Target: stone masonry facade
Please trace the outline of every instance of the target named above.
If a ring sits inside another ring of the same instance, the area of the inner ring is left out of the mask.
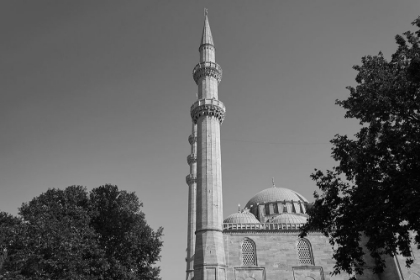
[[[305,239],[309,242],[312,255],[313,264],[301,264],[297,245],[300,239],[297,231],[280,231],[262,232],[242,230],[225,230],[224,235],[224,241],[226,257],[227,271],[227,279],[238,280],[307,280],[311,279],[322,280],[342,280],[349,279],[351,276],[345,273],[331,276],[335,262],[332,257],[333,253],[333,249],[324,235],[315,232],[308,235]],[[384,273],[377,275],[372,273],[371,268],[373,264],[369,254],[365,256],[366,265],[363,275],[357,275],[355,279],[362,280],[395,280],[401,279],[414,280],[420,280],[420,251],[414,245],[411,252],[414,259],[413,265],[408,269],[405,265],[406,257],[399,255],[395,257],[389,256],[385,257],[386,267]],[[252,265],[244,265],[244,260],[242,244],[249,239],[255,243],[255,254],[256,264]],[[362,243],[367,241],[362,237]]]
[[[349,275],[339,275],[332,278],[329,273],[333,271],[334,262],[331,257],[333,252],[328,240],[321,233],[316,233],[309,235],[306,239],[310,242],[313,256],[314,265],[302,265],[299,261],[297,246],[299,239],[297,232],[263,232],[259,233],[253,232],[225,232],[224,236],[226,255],[226,260],[228,267],[227,275],[228,279],[243,280],[247,279],[264,280],[292,280],[305,279],[308,275],[314,279],[323,279],[327,280],[332,279],[337,280],[348,279]],[[244,266],[241,245],[246,237],[255,242],[257,266]],[[263,273],[255,272],[262,269]]]

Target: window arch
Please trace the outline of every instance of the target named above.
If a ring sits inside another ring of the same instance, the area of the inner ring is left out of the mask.
[[[310,242],[306,239],[299,239],[297,245],[297,251],[300,265],[314,265],[314,260],[312,252],[312,250]]]
[[[244,238],[244,239],[241,246],[242,258],[242,265],[245,266],[257,266],[257,262],[256,249],[255,242],[248,238]]]

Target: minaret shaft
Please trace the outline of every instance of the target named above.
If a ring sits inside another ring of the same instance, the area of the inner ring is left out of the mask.
[[[204,61],[211,62],[215,62],[215,48],[213,46],[209,45],[205,46],[201,47],[203,48],[206,48],[206,51],[200,52],[200,62],[206,62]]]
[[[194,263],[195,270],[194,272],[195,280],[225,280],[225,256],[222,231],[223,213],[222,184],[221,158],[220,137],[220,123],[219,119],[213,116],[201,116],[197,122],[197,202],[195,258]]]
[[[187,265],[186,270],[186,280],[192,280],[194,277],[194,265],[195,243],[196,219],[196,191],[197,163],[196,159],[197,151],[197,125],[193,123],[192,126],[192,133],[189,137],[189,141],[191,145],[191,152],[187,159],[190,166],[190,173],[187,177],[188,191],[188,218],[187,241],[187,252],[186,261]]]
[[[218,99],[218,82],[216,79],[209,77],[205,77],[198,86],[198,98],[201,99]]]
[[[200,55],[200,63],[194,68],[193,76],[198,86],[198,99],[191,108],[191,115],[193,122],[197,124],[197,179],[196,202],[196,236],[194,266],[194,280],[226,280],[226,264],[222,230],[223,214],[222,181],[220,135],[220,127],[224,118],[225,108],[222,102],[218,101],[218,84],[221,79],[222,71],[220,67],[215,61],[215,50],[208,20],[206,13],[201,44],[199,49]]]
[[[199,120],[197,125],[198,133],[198,151],[199,151],[197,167],[197,177],[198,185],[200,186],[197,192],[197,207],[201,213],[197,217],[197,231],[208,228],[212,229],[216,228],[221,229],[223,219],[222,198],[222,185],[221,162],[220,137],[220,125],[219,120],[213,117],[205,117],[200,119]]]

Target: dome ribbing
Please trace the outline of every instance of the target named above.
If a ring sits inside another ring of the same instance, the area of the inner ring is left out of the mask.
[[[293,214],[280,214],[272,219],[270,222],[270,223],[281,224],[303,224],[307,222],[307,218],[304,216]]]
[[[274,187],[270,187],[258,193],[252,198],[249,200],[245,207],[249,209],[252,207],[250,205],[255,206],[258,204],[262,204],[270,202],[283,201],[293,201],[297,202],[300,201],[304,203],[308,203],[308,201],[301,195],[296,192],[286,188]]]
[[[240,213],[235,213],[228,216],[223,222],[224,223],[246,224],[251,224],[260,223],[252,213],[247,212],[244,212]]]

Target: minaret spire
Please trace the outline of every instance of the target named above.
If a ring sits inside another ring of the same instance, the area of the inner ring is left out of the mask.
[[[205,7],[204,10],[204,18],[205,16],[203,30],[200,47],[202,45],[208,44],[214,46],[213,39],[212,35],[208,18],[208,11]]]
[[[193,70],[193,77],[198,87],[198,99],[191,107],[190,113],[193,122],[196,126],[197,137],[196,194],[196,219],[194,267],[194,280],[226,280],[226,265],[223,236],[222,232],[223,212],[222,179],[220,137],[220,127],[225,117],[225,106],[218,98],[218,85],[222,77],[222,69],[215,61],[215,49],[208,19],[207,10],[204,9],[204,25],[201,43],[199,48],[200,60]]]

